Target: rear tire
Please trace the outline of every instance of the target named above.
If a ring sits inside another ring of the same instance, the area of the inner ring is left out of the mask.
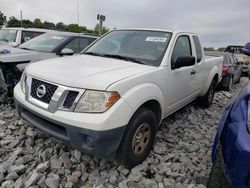
[[[199,98],[200,105],[206,108],[207,108],[212,104],[215,92],[216,86],[216,82],[217,81],[213,80],[206,94],[203,96]]]
[[[212,168],[210,172],[209,178],[207,184],[207,188],[231,188],[231,186],[228,181],[224,173],[223,168],[222,157],[221,146],[219,146],[216,156],[216,158],[213,164]]]
[[[229,92],[231,92],[233,83],[233,78],[231,75],[229,78],[228,85],[224,88]]]
[[[124,166],[129,169],[144,161],[145,159],[148,155],[152,148],[155,138],[157,126],[157,120],[155,114],[150,110],[146,108],[142,107],[143,108],[138,109],[136,113],[134,114],[129,123],[124,134],[123,138],[118,150],[117,157],[117,161]]]
[[[237,81],[236,82],[236,83],[240,83],[241,79],[242,71]]]

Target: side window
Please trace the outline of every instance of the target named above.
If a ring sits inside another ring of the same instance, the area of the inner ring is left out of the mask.
[[[75,38],[69,42],[64,48],[67,48],[73,50],[73,52],[77,54],[78,53],[80,53],[80,42],[79,38]]]
[[[237,63],[238,61],[236,57],[234,56],[233,55],[234,62]]]
[[[175,45],[172,55],[171,61],[172,65],[173,66],[176,61],[178,57],[183,56],[191,56],[192,54],[191,46],[189,37],[185,35],[186,36],[182,36],[178,37],[178,38]]]
[[[28,31],[22,31],[21,39],[21,43],[23,43],[33,38],[42,34],[44,34],[42,32],[38,32]]]
[[[234,64],[234,59],[232,55],[230,55],[229,58],[229,62],[230,64]]]
[[[197,59],[197,63],[199,63],[202,59],[202,50],[199,38],[197,36],[193,36],[194,43],[196,51]]]
[[[87,38],[81,37],[80,40],[80,48],[79,46],[80,50],[80,53],[82,51],[95,40],[91,38]]]

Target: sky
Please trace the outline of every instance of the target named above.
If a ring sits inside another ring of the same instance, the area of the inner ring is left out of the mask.
[[[23,19],[28,19],[33,20],[38,17],[43,21],[50,21],[55,23],[59,22],[63,22],[67,24],[73,23],[77,23],[77,5],[79,1],[79,18],[80,24],[89,28],[93,28],[97,22],[97,14],[102,14],[106,16],[106,20],[103,24],[111,29],[116,28],[156,28],[176,30],[182,30],[195,32],[199,34],[204,46],[217,48],[229,45],[243,45],[250,41],[250,0],[0,0],[0,9],[7,17],[14,16],[20,19],[20,10],[23,10]]]

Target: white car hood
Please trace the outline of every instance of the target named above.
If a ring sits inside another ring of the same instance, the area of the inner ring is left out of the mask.
[[[143,65],[131,62],[109,58],[100,57],[88,55],[79,55],[79,56],[60,58],[51,59],[42,61],[29,65],[26,69],[27,74],[37,78],[43,79],[43,80],[71,87],[87,89],[105,90],[112,84],[118,81],[134,75],[140,73],[156,68],[152,66]]]

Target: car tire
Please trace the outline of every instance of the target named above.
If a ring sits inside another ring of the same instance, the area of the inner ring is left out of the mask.
[[[225,88],[226,91],[231,92],[233,83],[233,78],[231,75],[229,78],[228,84]]]
[[[206,108],[207,108],[212,104],[215,92],[216,86],[216,82],[217,81],[213,80],[207,92],[204,96],[200,97],[199,100],[200,105]]]
[[[128,124],[121,143],[118,150],[117,155],[117,162],[122,165],[129,169],[143,162],[148,155],[152,148],[155,138],[157,126],[157,120],[155,114],[150,110],[146,108],[142,107],[142,108],[138,109],[131,119]]]
[[[207,184],[207,188],[231,188],[231,186],[228,181],[224,173],[223,167],[222,158],[221,146],[219,146],[216,154],[216,158],[214,162],[210,172],[209,177]]]
[[[241,72],[239,77],[237,81],[236,82],[236,83],[240,83],[241,79],[242,75],[241,77],[242,73],[243,72]]]

